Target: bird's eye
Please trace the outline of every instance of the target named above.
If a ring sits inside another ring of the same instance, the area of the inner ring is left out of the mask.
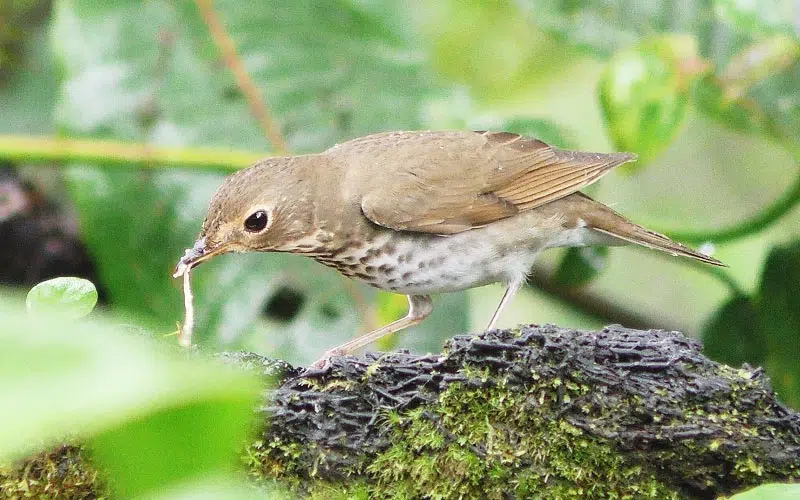
[[[263,231],[267,227],[268,221],[268,216],[265,210],[258,210],[252,214],[244,221],[244,225],[245,229],[249,232],[257,233]]]

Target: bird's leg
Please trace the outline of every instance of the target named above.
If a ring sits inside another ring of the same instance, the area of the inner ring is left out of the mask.
[[[494,329],[501,313],[504,308],[513,298],[519,290],[525,281],[524,277],[519,279],[509,282],[501,300],[490,321],[486,329],[487,331]]]
[[[430,296],[426,295],[408,295],[409,308],[406,316],[377,329],[353,339],[347,342],[327,351],[319,360],[310,365],[309,369],[322,369],[330,357],[345,355],[384,336],[398,331],[422,322],[433,311],[433,302]]]

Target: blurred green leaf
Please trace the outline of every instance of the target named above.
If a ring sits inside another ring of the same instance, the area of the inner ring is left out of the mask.
[[[398,294],[378,291],[374,302],[374,306],[375,321],[379,324],[385,324],[398,319],[404,316],[408,309],[408,301],[406,296]]]
[[[560,127],[551,121],[531,118],[514,118],[505,121],[503,130],[537,138],[548,144],[561,148],[573,149],[577,149],[577,144]]]
[[[693,37],[671,35],[648,39],[633,48],[616,54],[609,63],[599,83],[599,97],[604,119],[616,149],[638,153],[641,161],[626,169],[639,168],[662,152],[676,136],[684,120],[689,100],[689,89],[691,80],[702,68],[697,55],[697,48]]]
[[[224,478],[207,478],[197,481],[192,481],[169,487],[160,488],[158,492],[151,495],[138,496],[136,500],[250,500],[293,499],[297,497],[279,489],[260,486],[257,487],[243,480],[237,481],[222,477]]]
[[[797,147],[800,143],[800,103],[796,97],[800,91],[800,85],[797,78],[800,73],[800,44],[795,38],[779,35],[744,46],[728,60],[719,75],[708,75],[697,82],[693,90],[693,100],[700,109],[719,122],[736,130],[766,134]]]
[[[789,245],[774,248],[767,258],[759,290],[759,322],[768,347],[766,366],[771,377],[774,388],[783,401],[796,408],[800,408],[800,331],[800,239]]]
[[[92,282],[84,279],[73,277],[59,277],[39,283],[28,292],[26,300],[26,307],[31,314],[53,314],[65,319],[74,320],[88,315],[93,309],[97,302],[98,296],[97,290]]]
[[[752,133],[767,133],[769,127],[767,117],[761,109],[753,106],[748,106],[744,103],[727,99],[725,95],[725,91],[716,77],[712,75],[707,75],[697,81],[693,88],[693,100],[699,109],[719,123],[738,131]]]
[[[800,497],[800,484],[784,484],[774,483],[772,484],[765,484],[732,496],[728,500],[795,500]]]
[[[748,33],[759,34],[793,33],[794,29],[791,21],[797,13],[797,4],[791,0],[760,0],[756,1],[746,0],[713,0],[713,6],[716,17],[740,30]]]
[[[609,251],[607,247],[592,247],[578,247],[568,248],[565,252],[552,277],[552,281],[554,285],[562,287],[579,287],[587,284],[597,276],[607,265]]]
[[[109,486],[119,498],[128,498],[161,490],[167,485],[208,478],[233,473],[237,457],[250,430],[248,419],[253,415],[254,401],[234,392],[229,398],[223,393],[216,393],[213,397],[151,412],[146,418],[132,419],[118,426],[112,427],[92,438],[89,443],[94,461],[108,478]]]
[[[0,428],[0,461],[19,458],[65,439],[81,439],[133,422],[145,423],[151,415],[187,407],[199,410],[184,414],[192,427],[205,426],[206,438],[215,441],[212,434],[233,435],[227,426],[247,427],[258,392],[258,384],[251,377],[215,363],[184,359],[157,349],[151,340],[123,333],[120,328],[98,320],[70,324],[43,314],[33,318],[4,301],[0,301],[0,345],[0,412],[3,416],[3,424]],[[192,457],[201,445],[174,440],[152,444],[162,447],[158,450],[143,446],[135,451],[141,455],[167,453],[168,447],[180,447],[185,457]],[[221,422],[208,421],[201,408],[213,408],[217,404],[232,411]]]
[[[0,67],[0,133],[29,134],[39,134],[50,133],[53,129],[52,117],[57,95],[58,81],[52,55],[48,48],[47,28],[43,25],[32,25],[25,28],[26,35],[20,46],[18,60],[13,71],[6,74]]]
[[[566,67],[566,60],[577,52],[564,45],[556,43],[539,30],[530,20],[528,15],[514,2],[465,2],[457,0],[442,0],[435,2],[420,3],[417,8],[422,30],[429,40],[431,65],[444,77],[454,82],[467,85],[472,89],[471,95],[479,102],[507,102],[511,96],[527,91],[533,82],[539,81],[559,72],[562,67]]]
[[[754,366],[764,365],[767,350],[766,339],[760,334],[756,306],[749,297],[734,297],[716,311],[703,329],[702,338],[705,354],[712,359],[734,366],[739,366],[744,363],[748,363]]]
[[[800,146],[800,91],[800,62],[796,57],[794,63],[784,70],[774,73],[750,88],[745,99],[741,102],[741,106],[754,108],[765,117],[766,132],[768,136],[779,141],[793,151],[795,158],[799,158]]]
[[[721,85],[725,90],[725,97],[729,100],[734,100],[743,97],[750,88],[772,75],[783,71],[795,63],[800,55],[800,45],[796,38],[785,35],[776,35],[756,42],[740,51],[728,63],[721,74]]]
[[[406,315],[408,308],[408,299],[403,295],[390,293],[379,291],[376,296],[372,313],[374,317],[373,323],[375,327],[383,326]],[[382,351],[388,351],[394,348],[397,344],[398,337],[394,335],[388,335],[377,341],[376,344],[377,348]]]
[[[528,0],[517,3],[525,6],[530,14],[530,19],[539,27],[570,44],[578,46],[595,54],[607,56],[619,50],[630,46],[643,36],[661,32],[691,33],[708,30],[707,21],[711,16],[710,6],[704,2],[691,0],[679,4],[648,0],[633,2],[611,1],[600,1]]]
[[[797,39],[796,29],[791,25],[797,9],[793,0],[768,0],[764,2],[737,0],[718,0],[712,1],[690,0],[679,3],[648,0],[637,2],[602,2],[547,0],[517,3],[526,8],[533,23],[570,44],[585,49],[598,56],[629,53],[632,46],[644,37],[659,33],[681,33],[696,40],[699,55],[710,63],[717,73],[704,78],[692,95],[694,104],[721,123],[738,130],[763,133],[790,143],[795,149],[800,146],[800,64],[796,63],[782,71],[773,72],[751,87],[745,99],[734,102],[725,98],[721,77],[723,68],[738,57],[747,60],[748,48],[757,47],[767,36],[788,35],[784,40]],[[631,133],[612,132],[612,137],[634,137]],[[675,111],[680,116],[682,104],[674,103]]]
[[[796,6],[793,0],[711,0],[688,0],[680,3],[646,0],[634,2],[614,1],[602,1],[529,0],[516,3],[526,7],[530,14],[530,19],[541,28],[565,41],[599,55],[609,55],[636,42],[639,38],[655,33],[666,32],[692,34],[701,44],[702,52],[708,56],[707,49],[716,51],[739,42],[731,39],[731,31],[737,31],[748,35],[783,34],[795,33],[792,21],[796,12]]]
[[[366,350],[389,351],[398,347],[421,353],[436,352],[441,351],[444,340],[461,333],[467,332],[469,325],[469,299],[466,292],[453,292],[433,295],[434,310],[422,323],[387,336],[376,342],[374,347],[367,347]],[[371,303],[371,308],[363,312],[373,317],[364,319],[365,323],[360,323],[349,332],[350,336],[366,333],[367,327],[375,328],[389,323],[407,314],[408,301],[404,295],[371,290],[367,290]],[[320,345],[318,340],[314,348],[317,358],[321,356]],[[326,348],[335,347],[332,341],[326,341]]]
[[[47,12],[48,0],[14,0],[0,3],[0,17],[3,21],[0,31],[0,80],[9,73],[13,73],[18,67],[18,65],[24,57],[20,48],[25,42],[27,37],[36,31],[38,25]]]
[[[64,77],[57,120],[65,134],[141,141],[167,145],[221,145],[256,151],[265,149],[263,138],[228,70],[223,66],[206,27],[192,2],[153,1],[142,5],[122,2],[100,3],[85,0],[58,0],[55,5],[52,40]],[[213,2],[247,69],[295,152],[324,149],[336,141],[384,129],[419,129],[423,104],[437,92],[406,19],[409,11],[389,1],[361,6],[344,1],[323,5],[307,0],[244,4],[230,0]],[[182,313],[178,282],[170,278],[170,270],[198,234],[208,201],[221,180],[219,175],[182,171],[120,172],[97,165],[75,165],[66,173],[67,185],[79,215],[83,237],[92,253],[113,305],[154,319],[157,330],[170,332]],[[337,277],[283,256],[250,255],[221,258],[194,272],[198,342],[266,347],[278,334],[286,337],[298,330],[317,339],[289,339],[290,344],[310,350],[324,334],[332,345],[353,335],[356,318],[350,294]],[[256,321],[270,294],[288,280],[301,283],[319,299],[291,324],[271,325],[276,335],[264,340],[265,323]],[[338,320],[322,310],[331,303]],[[299,360],[316,359],[303,351]]]

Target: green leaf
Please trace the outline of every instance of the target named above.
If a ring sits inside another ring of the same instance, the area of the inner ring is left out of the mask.
[[[773,483],[759,486],[738,494],[731,496],[728,500],[795,500],[800,497],[800,484],[787,484]]]
[[[725,89],[719,84],[719,80],[713,75],[707,75],[696,82],[692,90],[693,94],[692,99],[699,110],[723,125],[742,132],[755,133],[768,133],[768,119],[763,110],[752,106],[748,106],[744,103],[727,99],[725,95]]]
[[[748,48],[771,36],[784,35],[797,41],[797,33],[791,23],[797,7],[792,0],[771,0],[755,2],[742,0],[686,1],[677,8],[670,4],[653,0],[637,2],[601,2],[546,0],[519,2],[527,9],[529,19],[539,27],[572,45],[583,48],[596,55],[603,56],[631,51],[630,47],[645,37],[657,33],[682,33],[696,41],[699,53],[712,67],[713,71],[692,94],[692,102],[704,112],[721,123],[738,130],[767,134],[797,148],[800,144],[800,100],[795,98],[800,92],[800,64],[796,63],[782,71],[775,71],[751,87],[745,98],[734,102],[723,98],[727,92],[720,86],[724,69],[733,58],[744,56]],[[631,133],[616,131],[611,136],[634,137]],[[683,113],[677,109],[684,105],[674,103],[678,114]],[[765,58],[757,55],[756,60]]]
[[[531,21],[541,28],[567,42],[599,55],[609,55],[634,43],[643,36],[666,32],[690,34],[700,41],[704,52],[708,49],[719,52],[739,41],[732,39],[732,32],[739,32],[751,36],[793,33],[792,19],[796,12],[796,6],[792,0],[766,0],[757,2],[748,0],[688,0],[681,3],[680,8],[655,0],[645,0],[634,2],[607,2],[550,0],[528,0],[517,3],[526,7]]]
[[[142,419],[131,419],[118,426],[112,427],[92,438],[89,442],[93,460],[108,478],[110,487],[118,497],[125,498],[161,490],[167,485],[234,473],[237,456],[250,430],[247,419],[254,407],[254,401],[235,393],[228,397],[220,393],[207,398],[152,412]]]
[[[759,329],[756,306],[749,297],[739,296],[731,299],[718,310],[714,314],[703,328],[702,337],[705,354],[712,359],[734,366],[739,366],[745,362],[755,366],[763,365],[766,358],[766,341]]]
[[[552,278],[553,285],[564,287],[579,287],[587,284],[592,280],[606,267],[609,253],[607,247],[573,247],[566,250]]]
[[[374,302],[375,306],[375,319],[380,323],[385,324],[403,317],[406,313],[408,308],[408,299],[403,295],[379,291]]]
[[[377,328],[403,317],[407,313],[408,303],[406,296],[379,291],[376,295],[376,297],[371,314],[374,319],[366,324]],[[397,335],[388,335],[375,342],[376,348],[380,351],[390,351],[397,347],[399,338]]]
[[[45,314],[32,318],[0,297],[0,346],[0,412],[3,416],[3,424],[0,428],[0,462],[20,458],[37,450],[45,449],[65,439],[84,439],[131,425],[163,424],[164,420],[148,420],[152,416],[178,411],[186,420],[185,425],[204,429],[204,435],[214,443],[220,444],[213,435],[231,436],[247,427],[260,388],[251,376],[198,358],[189,360],[164,351],[148,339],[98,318],[77,323],[66,322]],[[188,458],[199,452],[196,462],[206,468],[218,458],[222,469],[235,457],[227,455],[222,465],[222,452],[211,451],[195,440],[189,443],[177,438],[171,440],[142,442],[135,454],[153,457],[179,452]],[[220,417],[213,408],[218,404],[231,412],[219,420],[208,420]],[[132,487],[119,483],[120,490],[133,491]],[[135,456],[129,456],[132,461],[140,460]]]
[[[800,239],[789,245],[774,248],[767,258],[759,290],[759,320],[768,349],[766,366],[776,392],[784,402],[796,408],[800,408],[800,323]]]
[[[689,99],[689,83],[699,69],[695,42],[691,37],[671,35],[647,40],[633,48],[616,54],[609,63],[599,83],[599,97],[605,123],[616,149],[637,153],[641,161],[626,169],[640,167],[658,155],[672,142],[684,120]]]
[[[98,300],[98,294],[93,282],[81,278],[71,277],[59,277],[36,284],[27,294],[26,303],[28,311],[34,315],[44,313],[58,314],[62,318],[73,320],[86,316],[92,311]]]

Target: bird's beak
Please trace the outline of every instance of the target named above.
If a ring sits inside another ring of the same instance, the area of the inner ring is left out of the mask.
[[[214,248],[208,249],[205,238],[199,238],[192,247],[186,250],[184,255],[179,261],[172,276],[176,278],[186,274],[190,269],[211,258],[227,251],[227,245],[220,245]]]

